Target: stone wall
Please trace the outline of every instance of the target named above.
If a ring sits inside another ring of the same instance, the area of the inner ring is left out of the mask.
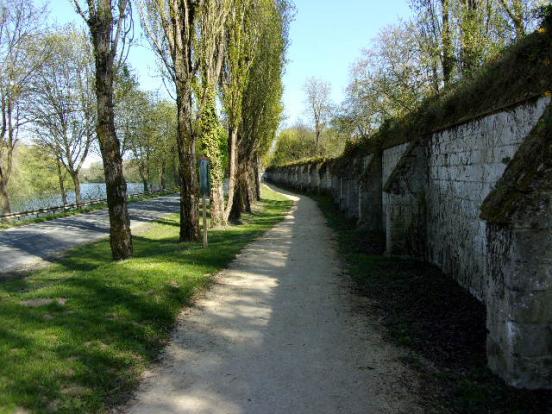
[[[552,190],[535,189],[507,223],[494,224],[480,218],[482,204],[504,179],[504,174],[527,140],[550,104],[550,98],[543,97],[494,114],[462,123],[410,142],[348,159],[270,169],[266,173],[266,178],[274,182],[303,190],[329,193],[347,216],[357,219],[360,227],[373,237],[374,245],[369,248],[383,251],[387,254],[414,257],[434,263],[487,306],[488,344],[489,366],[513,386],[533,388],[552,388]]]
[[[486,223],[479,218],[481,205],[502,175],[521,144],[542,115],[549,99],[541,99],[534,104],[521,106],[507,112],[502,112],[432,135],[429,145],[428,240],[428,259],[439,266],[446,274],[454,274],[458,281],[480,300],[484,300],[487,287],[486,275],[487,235]],[[442,243],[456,238],[461,239],[462,243]]]

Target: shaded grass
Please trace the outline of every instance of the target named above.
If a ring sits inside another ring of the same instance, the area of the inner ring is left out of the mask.
[[[134,238],[135,258],[112,263],[108,241],[103,241],[77,248],[54,265],[32,273],[27,278],[0,283],[0,413],[9,413],[22,409],[38,412],[107,412],[110,407],[122,402],[136,386],[144,369],[157,358],[174,325],[176,317],[183,305],[189,304],[195,292],[208,286],[214,273],[227,265],[243,247],[282,219],[292,204],[288,199],[265,188],[259,210],[255,214],[243,216],[244,225],[210,231],[209,248],[203,250],[199,243],[178,243],[178,215],[171,215],[154,224],[139,237]],[[52,299],[51,303],[35,306],[39,299]]]
[[[41,217],[27,218],[19,220],[0,220],[0,231],[9,228],[22,226],[35,223],[39,223],[49,221],[60,218],[87,213],[104,209],[107,209],[107,202],[100,202],[85,206],[76,208],[62,212],[49,214]],[[169,191],[165,192],[158,192],[150,194],[129,195],[129,203],[131,203],[153,199],[167,195],[174,194],[174,192]]]
[[[330,198],[325,196],[314,196],[336,236],[340,253],[359,293],[372,299],[369,312],[383,321],[386,339],[403,347],[408,352],[403,361],[420,373],[423,392],[419,394],[426,412],[439,413],[552,413],[552,392],[519,390],[507,386],[487,369],[485,345],[486,331],[484,306],[476,300],[450,278],[443,275],[436,267],[412,260],[370,255],[363,250],[366,245],[363,234],[357,229],[355,223],[346,219],[337,209]]]

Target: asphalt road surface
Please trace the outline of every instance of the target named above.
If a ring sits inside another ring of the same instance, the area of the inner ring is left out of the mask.
[[[107,237],[109,233],[109,221],[107,209],[99,211],[71,216],[40,223],[36,223],[0,231],[0,277],[13,275],[47,263],[51,261],[67,250],[82,244],[92,242]],[[154,199],[129,204],[129,210],[131,217],[131,226],[133,230],[147,223],[155,221],[169,213],[179,212],[179,196],[165,196]]]

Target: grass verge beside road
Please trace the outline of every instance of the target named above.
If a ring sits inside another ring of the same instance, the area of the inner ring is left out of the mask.
[[[494,413],[539,414],[552,413],[552,391],[537,391],[517,390],[507,386],[489,371],[486,365],[485,343],[486,337],[485,308],[454,281],[440,272],[436,267],[412,260],[370,255],[365,252],[366,240],[361,231],[337,209],[330,198],[325,196],[314,196],[337,238],[340,255],[360,294],[370,298],[369,312],[384,323],[386,339],[404,348],[408,356],[403,361],[420,373],[422,391],[419,396],[428,413]]]
[[[36,223],[39,223],[49,221],[60,218],[87,213],[104,209],[107,209],[107,202],[104,201],[56,213],[48,214],[40,217],[28,218],[24,218],[20,220],[0,220],[0,231],[10,228]],[[158,192],[147,194],[138,194],[129,196],[129,203],[130,205],[135,202],[144,201],[176,193],[172,191],[165,191],[163,192]]]
[[[134,238],[135,258],[112,263],[108,240],[78,247],[50,267],[32,273],[24,279],[0,283],[0,413],[27,412],[54,412],[58,413],[103,412],[125,400],[138,383],[142,373],[150,363],[156,359],[167,340],[182,306],[190,304],[194,294],[208,286],[216,272],[225,267],[244,246],[283,219],[293,202],[265,187],[258,212],[243,217],[244,225],[210,231],[209,248],[203,249],[199,243],[178,243],[178,215],[172,215],[158,221],[140,236]]]

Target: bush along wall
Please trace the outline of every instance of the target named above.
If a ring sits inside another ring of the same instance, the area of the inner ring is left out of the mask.
[[[489,367],[512,386],[523,388],[552,388],[552,110],[550,94],[552,87],[552,39],[549,28],[544,27],[505,53],[504,59],[486,67],[478,78],[433,102],[408,119],[387,126],[369,141],[350,148],[340,159],[316,160],[268,168],[264,176],[268,180],[300,190],[329,193],[346,215],[357,220],[358,226],[367,233],[368,249],[386,254],[413,257],[433,263],[487,306],[487,351]]]

